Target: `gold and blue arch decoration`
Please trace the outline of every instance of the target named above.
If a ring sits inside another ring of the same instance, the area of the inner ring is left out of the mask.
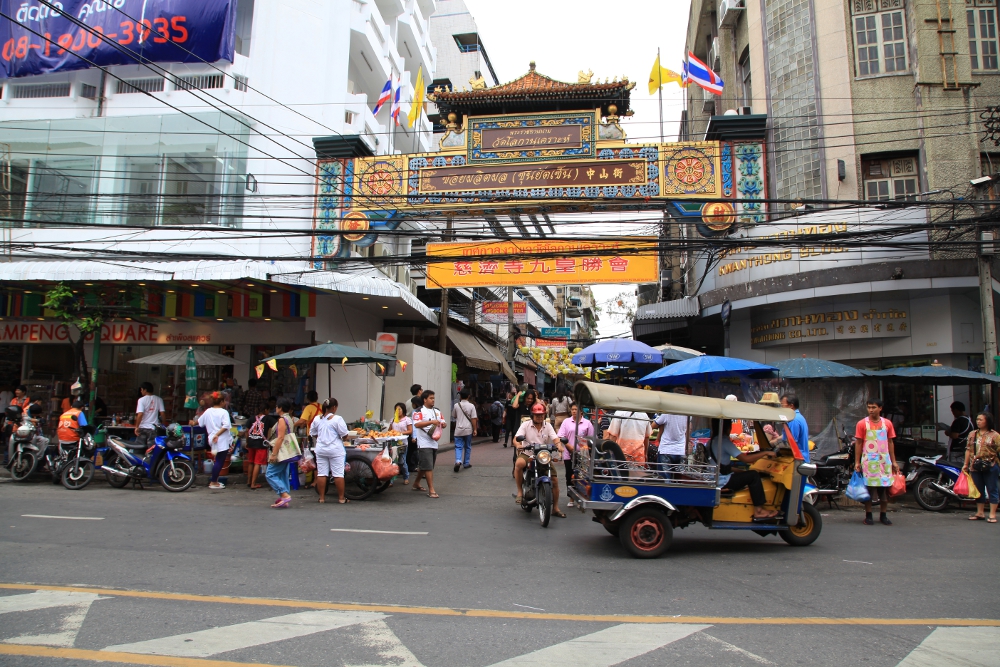
[[[580,112],[568,112],[574,123],[546,127],[574,127],[571,139],[578,146],[577,133],[591,143],[578,153],[560,149],[558,154],[501,154],[482,150],[482,131],[502,132],[506,128],[524,133],[524,114],[507,125],[494,116],[483,122],[468,118],[465,145],[433,153],[318,160],[313,257],[318,268],[349,256],[351,247],[366,247],[375,243],[380,233],[396,229],[406,218],[442,214],[496,214],[506,211],[527,212],[540,209],[563,211],[594,211],[626,208],[636,210],[662,207],[665,200],[672,205],[674,216],[697,218],[715,216],[713,225],[699,224],[699,230],[708,237],[730,233],[735,223],[759,223],[766,218],[762,200],[765,195],[764,143],[760,141],[736,142],[710,141],[627,145],[624,141],[594,141],[589,124],[580,120]],[[480,131],[477,147],[470,144],[471,127]],[[703,208],[721,200],[734,200],[730,206]],[[717,214],[732,209],[732,216]],[[555,122],[549,113],[545,122]],[[733,224],[723,224],[731,216]]]

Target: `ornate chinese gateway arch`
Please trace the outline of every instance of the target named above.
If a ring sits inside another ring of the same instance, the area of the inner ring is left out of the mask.
[[[438,152],[406,155],[323,157],[318,161],[318,188],[314,223],[317,230],[339,230],[338,235],[316,235],[313,254],[317,262],[334,262],[349,255],[350,244],[363,247],[374,243],[381,231],[395,229],[407,218],[452,215],[492,216],[509,213],[660,209],[670,205],[672,215],[692,217],[706,235],[726,233],[736,221],[755,222],[762,220],[765,188],[764,147],[762,140],[653,143],[628,143],[618,120],[631,115],[630,92],[635,84],[625,79],[602,83],[581,72],[578,83],[564,83],[537,73],[533,62],[527,74],[511,82],[488,89],[478,80],[469,91],[435,89],[429,99],[437,104],[446,129]],[[592,282],[614,282],[610,272],[606,281],[594,274]],[[554,270],[542,282],[553,285]]]

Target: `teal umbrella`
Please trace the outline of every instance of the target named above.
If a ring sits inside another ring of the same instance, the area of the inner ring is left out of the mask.
[[[192,347],[188,347],[185,368],[185,398],[184,407],[188,409],[197,409],[199,406],[197,395],[197,381],[198,377],[195,353]]]
[[[280,362],[309,364],[314,363],[341,364],[396,363],[395,357],[350,346],[329,342],[322,344],[298,349],[261,360],[261,364],[273,359]]]

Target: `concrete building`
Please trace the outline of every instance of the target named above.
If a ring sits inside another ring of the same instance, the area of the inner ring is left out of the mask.
[[[722,76],[726,87],[720,97],[690,85],[681,126],[681,140],[723,140],[737,152],[745,141],[761,141],[760,180],[733,173],[735,196],[741,200],[758,193],[779,201],[751,215],[738,214],[728,237],[747,240],[746,245],[674,258],[683,271],[683,298],[640,305],[634,332],[651,344],[674,342],[721,355],[723,348],[722,306],[727,300],[731,306],[730,355],[767,363],[799,356],[819,357],[871,369],[936,363],[966,369],[982,369],[985,349],[976,257],[969,251],[946,251],[934,244],[948,234],[951,207],[882,208],[877,203],[897,199],[928,201],[975,196],[969,180],[999,172],[996,148],[985,140],[980,112],[1000,98],[995,0],[968,0],[964,7],[936,0],[854,0],[822,3],[809,0],[693,0],[685,46]],[[986,398],[979,387],[918,388],[882,382],[881,391],[894,412],[898,432],[934,441],[933,424],[948,417],[951,400],[963,400],[970,409],[982,409]],[[896,236],[918,243],[913,249],[880,247],[877,241],[862,249],[808,242],[810,235],[882,230]],[[713,238],[719,235],[680,218],[676,227],[689,238]],[[754,239],[773,239],[795,237],[793,248],[754,246]],[[870,206],[837,207],[823,200],[872,202]],[[815,414],[821,429],[829,426],[831,413]]]
[[[437,67],[433,81],[429,86],[431,90],[438,87],[459,90],[475,85],[496,86],[499,81],[480,36],[476,21],[463,0],[437,0],[437,9],[430,19],[431,37],[437,48]],[[434,125],[434,131],[440,133],[446,131],[435,106],[432,102],[429,106],[429,117]]]
[[[5,263],[0,271],[0,304],[5,327],[0,345],[0,385],[26,382],[49,394],[69,380],[62,334],[40,302],[45,289],[59,280],[86,294],[134,289],[138,296],[129,320],[107,330],[99,364],[103,389],[110,408],[127,413],[137,382],[149,379],[166,398],[184,390],[173,369],[128,366],[130,359],[181,344],[203,344],[236,357],[232,373],[243,387],[261,358],[290,348],[328,340],[363,347],[395,320],[437,323],[438,316],[415,297],[416,286],[408,276],[367,266],[331,271],[314,262],[313,205],[317,188],[316,147],[340,143],[361,154],[435,151],[438,145],[426,116],[412,128],[392,126],[387,103],[376,117],[371,111],[387,79],[401,81],[402,116],[406,116],[418,68],[432,81],[438,63],[428,19],[436,10],[435,0],[331,0],[327,2],[234,0],[225,10],[236,13],[233,61],[202,62],[182,54],[152,63],[54,71],[0,81],[0,150],[4,175]],[[266,371],[261,380],[270,392],[300,399],[308,386],[339,397],[344,415],[353,420],[376,401],[381,384],[366,367],[335,369],[322,365],[308,372]],[[408,373],[428,386],[448,387],[450,366],[428,350],[415,355]],[[106,2],[106,13],[88,15],[89,25],[103,28],[106,38],[133,19]],[[408,240],[384,239],[378,252],[408,252]],[[43,33],[49,27],[26,14],[26,27]],[[159,16],[169,4],[149,2],[147,16]],[[222,376],[205,371],[204,386],[215,389]],[[386,401],[407,400],[407,391]]]

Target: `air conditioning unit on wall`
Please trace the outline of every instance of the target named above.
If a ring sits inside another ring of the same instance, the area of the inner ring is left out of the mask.
[[[709,64],[713,70],[718,71],[721,69],[721,65],[720,42],[719,37],[713,37],[711,45],[711,49],[709,55]]]
[[[729,27],[735,26],[738,18],[738,12],[744,10],[744,0],[721,0],[719,11],[718,10],[719,25]]]

